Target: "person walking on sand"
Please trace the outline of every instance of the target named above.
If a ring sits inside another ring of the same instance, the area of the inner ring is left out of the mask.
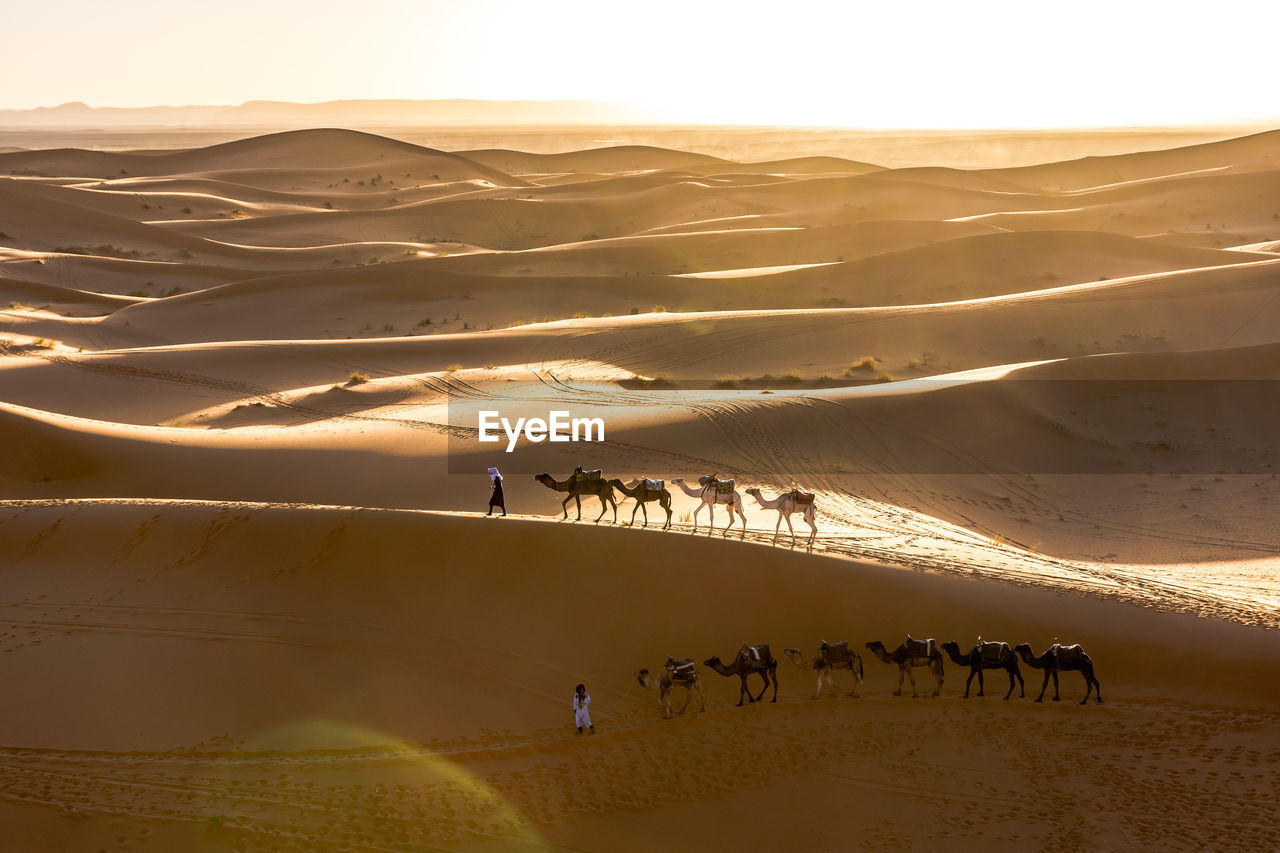
[[[502,510],[502,516],[506,516],[505,500],[502,483],[502,477],[496,467],[490,467],[487,469],[491,479],[491,497],[489,503],[489,510],[486,516],[491,516],[494,508],[497,507]]]
[[[589,715],[588,707],[591,700],[585,689],[585,685],[581,683],[577,685],[573,701],[573,708],[575,712],[575,721],[578,733],[582,733],[584,725],[594,734],[594,728]]]

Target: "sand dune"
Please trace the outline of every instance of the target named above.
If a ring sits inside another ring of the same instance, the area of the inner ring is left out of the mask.
[[[1280,131],[1271,130],[1247,136],[1163,150],[1129,153],[1006,169],[990,170],[988,174],[1019,183],[1051,189],[1075,189],[1218,168],[1263,165],[1273,169],[1277,160],[1276,141]]]
[[[1280,417],[1274,135],[985,172],[902,160],[951,140],[902,137],[890,170],[851,158],[845,139],[818,157],[760,136],[705,137],[707,154],[635,144],[538,154],[479,143],[458,155],[357,131],[308,130],[171,150],[0,152],[0,252],[0,593],[0,678],[20,700],[0,706],[0,850],[703,849],[726,847],[845,849],[1273,849],[1279,842],[1275,665],[1280,661],[1280,546],[1272,517],[1280,492],[1272,424]],[[730,657],[745,640],[814,653],[820,640],[899,642],[909,633],[942,641],[1081,642],[1093,658],[1107,701],[1081,709],[1083,678],[1064,673],[1061,704],[1034,703],[1044,675],[1024,665],[1028,696],[1001,701],[1008,679],[989,669],[985,697],[962,699],[966,669],[947,660],[940,698],[894,698],[895,669],[866,653],[861,697],[813,698],[815,674],[782,664],[778,702],[735,708],[737,682],[703,668],[708,711],[669,720],[632,674],[672,656]],[[625,500],[615,516],[587,497],[582,521],[532,474],[564,476],[578,464],[619,478],[733,476],[739,489],[815,491],[818,531],[811,548],[795,545],[776,513],[745,497],[746,530],[708,537],[699,502],[672,485],[672,533],[653,502],[646,531]],[[539,417],[554,408],[605,419],[604,444],[523,443],[509,454],[477,441],[480,409]],[[598,734],[577,736],[567,706],[575,682],[589,684]],[[487,465],[501,466],[510,518],[484,519]]]

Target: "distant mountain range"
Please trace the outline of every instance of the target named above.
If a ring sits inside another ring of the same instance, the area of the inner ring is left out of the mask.
[[[134,108],[92,107],[80,102],[22,110],[0,110],[0,126],[17,127],[235,126],[285,128],[340,124],[346,126],[429,125],[440,124],[475,125],[536,125],[661,123],[662,118],[653,107],[615,102],[583,101],[497,101],[453,99],[449,100],[346,100],[317,103],[298,103],[275,101],[251,101],[238,105],[159,106]]]

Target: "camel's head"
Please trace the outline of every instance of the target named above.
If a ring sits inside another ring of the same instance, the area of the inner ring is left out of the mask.
[[[1034,658],[1034,653],[1030,644],[1025,643],[1021,643],[1014,646],[1013,651],[1018,654],[1027,658]]]
[[[635,673],[638,683],[643,687],[649,687],[649,671],[645,668],[641,668]]]
[[[865,642],[865,647],[873,652],[882,651],[885,649],[884,645],[880,640]]]
[[[712,657],[704,661],[704,666],[711,667],[716,667],[721,665],[721,659],[717,656],[712,656]]]
[[[940,643],[940,648],[946,651],[959,654],[959,646],[957,642],[951,641]]]
[[[678,485],[682,485],[685,483],[685,479],[682,477],[675,477],[677,478],[672,478],[671,482]]]
[[[553,479],[549,473],[542,473],[534,476],[534,479],[539,482],[545,485],[549,483],[554,485],[554,477]]]
[[[749,495],[759,498],[761,493],[759,488],[751,487],[744,490]]]
[[[793,657],[800,657],[803,653],[797,648],[787,648],[783,651],[785,655]]]

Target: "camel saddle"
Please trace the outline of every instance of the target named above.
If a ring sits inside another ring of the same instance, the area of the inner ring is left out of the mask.
[[[645,477],[643,480],[643,485],[645,490],[653,492],[661,492],[665,487],[665,480],[657,479],[657,480]]]
[[[798,505],[806,505],[813,504],[815,500],[815,493],[804,492],[798,489],[793,489],[792,493],[792,497]]]
[[[1083,653],[1083,649],[1079,644],[1067,645],[1055,644],[1049,650],[1050,655],[1054,661],[1056,666],[1061,666],[1065,663],[1077,663],[1082,659]]]
[[[689,682],[695,680],[697,676],[695,664],[692,659],[684,659],[676,660],[669,657],[665,665],[665,667],[675,682]]]
[[[715,479],[710,482],[715,486],[716,494],[726,495],[732,493],[735,489],[735,479],[731,479],[723,480]]]
[[[984,661],[991,663],[1000,663],[1007,659],[1011,652],[1010,648],[1007,643],[1001,642],[989,642],[979,641],[976,647]]]
[[[852,659],[849,647],[848,640],[835,643],[822,642],[820,646],[820,654],[825,663],[829,665],[840,663],[846,663]]]
[[[771,654],[769,645],[766,643],[752,646],[744,643],[743,647],[739,651],[739,657],[744,657],[754,664],[758,664],[770,658]]]
[[[904,644],[906,651],[910,657],[931,658],[937,654],[935,646],[935,639],[931,638],[922,640],[918,640],[908,635],[907,639]]]
[[[576,478],[590,480],[597,480],[602,478],[602,469],[596,469],[584,471],[580,465],[575,469],[574,476]]]

